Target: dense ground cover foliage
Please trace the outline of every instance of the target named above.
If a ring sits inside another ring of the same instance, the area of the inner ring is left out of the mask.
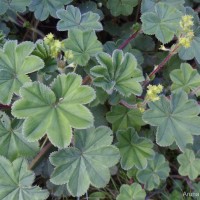
[[[97,200],[105,199],[110,200],[161,200],[200,199],[200,63],[200,0],[43,0],[1,0],[0,5],[0,200],[86,199]]]

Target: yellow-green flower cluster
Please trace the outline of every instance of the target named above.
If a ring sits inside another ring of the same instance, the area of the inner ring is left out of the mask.
[[[66,50],[64,56],[66,60],[70,60],[73,59],[74,56],[72,51],[70,50],[67,51]]]
[[[161,98],[157,95],[160,94],[162,92],[163,88],[163,86],[159,84],[160,85],[150,85],[147,87],[148,91],[147,89],[146,100],[149,101],[156,101],[160,99]]]
[[[44,37],[44,43],[49,46],[50,50],[51,57],[56,58],[57,58],[57,57],[61,50],[62,45],[60,41],[56,39],[54,39],[54,35],[51,33],[50,33]]]
[[[193,16],[189,15],[184,15],[181,20],[180,22],[180,26],[182,30],[181,31],[181,35],[179,39],[179,44],[184,47],[187,48],[189,48],[191,45],[192,40],[194,36],[194,31],[193,33],[192,27],[194,23],[193,22]]]

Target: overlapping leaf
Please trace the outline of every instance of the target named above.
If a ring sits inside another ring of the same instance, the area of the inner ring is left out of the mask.
[[[20,125],[15,126],[12,124],[10,119],[5,113],[1,112],[0,113],[0,154],[12,161],[21,156],[22,157],[31,157],[35,155],[39,149],[38,147],[38,143],[37,142],[31,143],[25,140],[22,134],[22,130]]]
[[[195,155],[193,151],[189,149],[187,149],[183,152],[185,153],[180,154],[177,158],[178,162],[179,162],[180,166],[178,170],[181,176],[186,176],[188,175],[191,180],[193,180],[198,177],[198,176],[200,173],[200,160],[199,158],[195,158]]]
[[[28,171],[28,166],[26,161],[24,159],[20,158],[16,159],[12,163],[5,158],[1,156],[0,159],[0,199],[3,200],[43,200],[47,199],[49,194],[47,190],[42,190],[40,187],[36,186],[32,186],[35,177],[33,172],[29,170]]]
[[[196,89],[194,88],[200,87],[200,76],[197,70],[192,68],[191,65],[187,64],[188,63],[183,63],[182,65],[181,63],[180,69],[176,69],[174,70],[170,73],[170,77],[173,83],[171,88],[172,88],[173,91],[175,91],[179,89],[181,89],[188,93],[192,90]]]
[[[180,11],[173,7],[167,4],[161,3],[157,3],[159,4],[156,4],[154,12],[147,12],[143,14],[141,18],[142,22],[142,29],[145,34],[151,35],[155,34],[155,35],[159,41],[163,42],[161,43],[166,43],[170,42],[173,38],[179,27],[180,17],[181,19],[182,14]]]
[[[140,182],[144,184],[145,188],[146,189],[150,191],[154,189],[154,188],[158,188],[159,184],[160,186],[161,181],[165,181],[168,176],[169,176],[169,172],[170,170],[168,162],[166,161],[163,155],[157,153],[154,158],[154,159],[148,161],[148,164],[146,168],[137,172],[137,177],[139,181]]]
[[[193,143],[193,135],[200,135],[200,118],[198,115],[200,111],[199,107],[196,101],[191,99],[188,100],[188,97],[186,93],[182,91],[178,91],[171,95],[171,99],[169,101],[166,97],[162,96],[160,100],[154,102],[150,102],[149,105],[150,109],[146,111],[143,116],[143,120],[153,126],[157,126],[156,141],[158,145],[163,146],[169,146],[175,141],[179,148],[183,151],[187,143]]]
[[[183,0],[142,0],[141,7],[141,11],[142,13],[147,12],[153,12],[156,4],[160,2],[162,2],[166,4],[170,5],[178,9],[178,10],[182,10],[184,8],[183,4],[186,2]]]
[[[71,131],[72,127],[79,129],[87,128],[93,124],[93,117],[89,110],[83,105],[89,103],[94,99],[95,95],[94,91],[91,87],[87,86],[81,86],[82,80],[81,76],[71,73],[67,75],[61,75],[56,78],[51,87],[51,89],[47,87],[41,83],[36,82],[23,86],[20,91],[21,99],[15,102],[12,108],[12,112],[15,117],[20,118],[25,118],[23,129],[23,133],[29,141],[34,141],[39,139],[46,133],[53,144],[61,148],[68,146],[71,140]]]
[[[138,4],[138,0],[108,0],[107,5],[107,6],[110,10],[112,15],[115,16],[123,15],[127,16],[132,14],[133,10],[133,8],[137,6]]]
[[[120,187],[120,194],[118,195],[116,200],[144,200],[146,195],[146,193],[144,189],[142,189],[141,185],[140,185],[137,183],[132,183],[134,184],[130,185],[125,184]]]
[[[113,131],[115,132],[118,130],[125,130],[129,127],[132,127],[138,130],[140,129],[142,125],[145,125],[145,123],[142,119],[142,113],[137,109],[129,109],[124,106],[118,105],[112,107],[110,112],[107,113],[106,117],[107,121],[111,123]]]
[[[26,11],[26,7],[29,5],[31,0],[19,0],[21,1],[17,0],[1,0],[0,3],[0,15],[6,14],[5,13],[8,9],[18,12],[24,12]]]
[[[70,147],[51,154],[50,159],[51,163],[56,166],[56,167],[51,177],[51,181],[55,184],[63,184],[67,183],[67,186],[70,192],[74,196],[80,196],[84,194],[88,189],[90,184],[98,188],[105,187],[109,181],[110,177],[110,172],[108,168],[113,166],[118,162],[119,158],[119,152],[117,148],[111,145],[113,138],[111,130],[107,127],[100,126],[96,129],[93,128],[85,130],[76,131],[74,135],[74,147]]]
[[[30,11],[33,11],[36,18],[37,19],[41,21],[42,21],[46,20],[49,16],[50,15],[56,18],[56,11],[59,9],[64,8],[64,5],[66,5],[72,2],[72,0],[58,0],[60,1],[52,0],[31,0],[31,4],[29,6]]]
[[[137,61],[135,57],[130,53],[123,54],[123,51],[119,50],[115,50],[112,55],[112,57],[108,54],[103,52],[98,54],[96,57],[100,65],[98,65],[92,68],[90,72],[94,78],[93,83],[95,86],[103,88],[107,93],[111,94],[115,90],[121,94],[122,95],[126,96],[130,96],[131,94],[140,95],[141,95],[142,91],[142,87],[139,82],[143,81],[144,79],[143,75],[141,70],[137,68]]]
[[[68,39],[64,40],[64,44],[65,50],[71,50],[73,55],[73,58],[70,60],[77,64],[84,66],[88,63],[89,59],[94,56],[98,53],[102,51],[102,46],[101,42],[98,41],[96,35],[94,31],[83,31],[76,29],[72,29],[74,30],[70,30],[68,35]]]
[[[101,17],[97,14],[90,11],[83,14],[81,14],[80,9],[71,5],[69,6],[67,6],[66,10],[62,9],[57,11],[57,17],[60,19],[58,23],[57,24],[57,30],[62,31],[70,30],[76,28],[84,31],[85,30],[89,31],[92,30],[99,31],[103,29],[103,28],[100,22],[99,23],[100,18]]]
[[[149,139],[143,137],[139,137],[137,133],[134,129],[130,128],[124,131],[118,131],[117,133],[117,137],[118,143],[116,144],[120,151],[121,157],[121,165],[123,169],[128,170],[135,166],[139,169],[143,169],[146,168],[148,160],[146,159],[151,159],[154,157],[153,144]]]
[[[192,29],[194,32],[194,36],[191,43],[189,48],[187,48],[183,47],[179,48],[179,52],[178,53],[181,59],[184,60],[190,60],[194,58],[200,63],[200,30],[200,22],[199,18],[198,13],[194,12],[195,11],[191,8],[186,8],[186,14],[191,15],[193,16],[194,26],[193,25]]]
[[[26,74],[34,72],[44,67],[44,63],[43,62],[40,58],[36,56],[30,55],[36,46],[31,42],[22,42],[21,44],[17,45],[17,41],[7,41],[4,45],[3,49],[0,49],[0,102],[4,104],[9,104],[14,93],[18,95],[20,87],[25,83],[31,81],[29,77]]]

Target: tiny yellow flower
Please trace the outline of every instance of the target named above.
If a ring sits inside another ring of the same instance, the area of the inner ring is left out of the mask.
[[[47,34],[44,38],[45,45],[46,43],[47,45],[50,44],[50,41],[51,43],[54,39],[54,35],[51,33]]]
[[[59,40],[55,40],[53,45],[54,45],[55,48],[60,49],[61,47],[61,42]]]
[[[191,44],[191,40],[189,38],[183,37],[179,39],[179,41],[180,45],[181,45],[186,48],[189,48]]]
[[[146,100],[151,101],[156,101],[160,99],[161,98],[157,95],[162,92],[163,88],[163,86],[159,84],[160,85],[155,86],[157,85],[150,85],[146,88],[148,89],[147,92],[146,96]]]

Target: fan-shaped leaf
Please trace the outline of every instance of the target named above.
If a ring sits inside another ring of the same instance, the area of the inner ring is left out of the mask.
[[[10,160],[12,161],[21,156],[22,157],[31,157],[35,155],[39,149],[38,147],[38,143],[37,142],[33,143],[31,143],[25,140],[26,139],[22,136],[22,132],[21,125],[17,126],[16,127],[11,124],[11,120],[9,118],[5,113],[1,112],[0,113],[0,154],[6,157]]]
[[[158,3],[155,7],[155,11],[153,12],[147,12],[143,14],[141,18],[142,22],[142,29],[146,34],[151,35],[155,34],[155,35],[159,41],[161,41],[163,43],[167,43],[171,41],[173,39],[174,35],[179,27],[179,23],[182,13],[175,8],[170,5],[162,3]]]
[[[182,10],[184,8],[183,5],[186,2],[183,0],[142,0],[141,7],[141,11],[142,13],[147,12],[153,12],[156,4],[160,2],[162,2],[166,4],[170,5],[178,9],[178,10]]]
[[[9,9],[17,12],[21,12],[21,13],[26,11],[26,7],[29,5],[31,0],[19,0],[21,1],[17,0],[1,0],[0,3],[0,15],[6,14],[4,13]]]
[[[180,175],[185,176],[187,176],[188,175],[190,179],[194,180],[200,173],[200,159],[196,158],[195,159],[195,155],[193,151],[189,149],[186,149],[184,153],[180,154],[177,158],[178,161],[180,165],[178,172],[179,170]]]
[[[41,21],[42,21],[46,20],[49,16],[50,15],[56,18],[56,12],[57,10],[63,8],[65,4],[66,5],[72,2],[72,0],[58,0],[60,1],[54,0],[31,0],[31,4],[29,6],[30,11],[33,11],[36,18],[37,19]]]
[[[127,54],[123,55],[123,51],[119,50],[115,50],[112,55],[112,57],[108,54],[103,52],[98,54],[96,57],[100,65],[93,67],[90,72],[94,78],[93,83],[95,86],[103,88],[107,93],[111,94],[115,90],[121,94],[125,96],[129,96],[132,94],[141,95],[142,91],[142,86],[138,83],[144,80],[144,79],[143,75],[140,69],[137,68],[137,61],[135,57],[130,53],[125,53]]]
[[[146,193],[144,189],[142,189],[141,185],[137,184],[139,183],[134,183],[131,185],[127,185],[125,184],[120,187],[120,194],[118,195],[116,200],[144,200],[146,195]]]
[[[93,128],[85,130],[75,131],[74,138],[75,146],[67,148],[51,154],[50,159],[51,163],[56,166],[51,178],[51,182],[55,184],[63,184],[67,183],[68,188],[70,192],[73,196],[80,196],[84,194],[88,189],[90,184],[98,188],[105,187],[108,182],[110,178],[110,174],[109,167],[113,166],[118,162],[119,158],[119,152],[117,148],[111,145],[113,139],[112,132],[109,128],[101,126],[96,129]]]
[[[188,63],[183,63],[182,65],[181,63],[180,69],[176,69],[174,70],[170,73],[170,77],[173,83],[172,86],[172,90],[175,91],[179,89],[181,89],[188,93],[192,90],[200,86],[200,76],[197,70],[192,68],[191,65],[187,64]]]
[[[143,120],[153,126],[157,126],[156,141],[158,145],[163,146],[169,146],[175,141],[179,148],[183,151],[187,143],[193,143],[193,139],[192,135],[200,135],[200,117],[197,116],[200,112],[199,106],[195,100],[188,100],[188,97],[186,93],[182,91],[178,91],[172,95],[170,100],[163,96],[162,95],[160,100],[154,102],[150,102],[149,105],[150,109],[146,111],[143,116]]]
[[[146,168],[137,172],[137,177],[139,181],[140,182],[144,184],[146,190],[153,190],[154,188],[158,188],[159,184],[160,186],[161,181],[165,181],[168,176],[169,176],[169,172],[170,170],[168,162],[166,161],[165,160],[164,156],[157,153],[154,158],[154,159],[148,161],[148,164]]]
[[[21,99],[15,102],[12,108],[12,114],[18,118],[25,118],[23,132],[26,137],[29,141],[34,141],[39,139],[46,133],[53,144],[61,148],[68,146],[71,140],[71,127],[80,129],[90,127],[93,123],[93,116],[86,107],[82,105],[90,102],[94,99],[95,95],[94,91],[91,87],[87,86],[81,86],[82,81],[81,76],[71,73],[67,75],[61,75],[56,78],[52,85],[51,89],[40,83],[36,82],[23,86],[20,91]]]
[[[107,5],[107,6],[110,10],[112,15],[114,16],[118,16],[122,14],[123,15],[127,16],[132,14],[133,10],[133,8],[137,6],[138,4],[138,0],[108,0]]]
[[[94,13],[90,11],[83,14],[82,15],[79,9],[71,5],[69,6],[67,6],[66,10],[62,9],[57,11],[57,16],[60,20],[57,25],[57,29],[60,31],[64,31],[69,30],[76,28],[84,31],[84,30],[88,31],[93,30],[99,31],[103,29],[103,28],[100,22],[99,23],[100,17],[97,13]]]
[[[129,109],[123,106],[119,105],[112,107],[110,112],[107,113],[106,117],[107,121],[111,123],[112,124],[112,128],[115,133],[118,130],[125,130],[129,127],[133,127],[137,130],[139,130],[142,125],[145,125],[144,121],[142,119],[142,113],[137,109]]]
[[[4,104],[9,104],[14,93],[18,95],[20,87],[25,83],[31,81],[29,77],[26,74],[36,71],[44,67],[44,63],[43,62],[40,58],[36,56],[30,55],[36,46],[31,42],[24,42],[18,45],[17,46],[17,41],[7,41],[4,45],[3,49],[0,49],[0,98],[0,102]]]
[[[43,200],[47,199],[48,195],[49,195],[47,190],[43,190],[37,186],[32,186],[35,177],[33,172],[28,170],[28,166],[26,161],[24,159],[20,158],[16,159],[12,163],[5,158],[1,156],[0,159],[0,199],[3,200]]]
[[[85,66],[88,62],[90,58],[91,57],[95,56],[98,53],[102,51],[102,45],[97,39],[96,35],[94,31],[83,31],[76,29],[72,30],[70,30],[68,35],[68,39],[64,40],[64,44],[65,50],[71,50],[73,55],[73,59],[72,57],[71,61],[82,66]]]
[[[139,137],[137,133],[134,129],[130,128],[124,131],[118,131],[117,133],[117,137],[118,143],[116,144],[120,151],[121,157],[121,165],[123,169],[128,170],[135,166],[139,169],[143,169],[146,168],[147,164],[147,159],[152,159],[154,156],[154,151],[152,150],[153,144],[150,140],[143,137]]]

